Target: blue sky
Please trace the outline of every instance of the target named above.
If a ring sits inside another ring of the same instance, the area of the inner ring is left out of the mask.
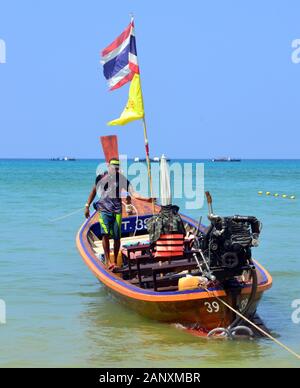
[[[46,157],[69,155],[81,158],[100,157],[99,135],[118,133],[121,152],[132,156],[144,154],[142,123],[136,122],[123,127],[108,128],[106,122],[119,116],[127,101],[128,85],[114,92],[108,92],[99,61],[99,52],[115,38],[129,23],[129,12],[135,13],[138,55],[141,71],[151,151],[152,156],[165,153],[171,157],[191,157],[203,158],[227,155],[245,158],[299,158],[300,128],[300,65],[292,62],[292,41],[300,37],[300,3],[295,0],[287,2],[272,0],[224,1],[116,0],[112,2],[95,0],[80,1],[72,0],[0,0],[0,38],[5,41],[7,49],[7,64],[0,64],[0,157]]]

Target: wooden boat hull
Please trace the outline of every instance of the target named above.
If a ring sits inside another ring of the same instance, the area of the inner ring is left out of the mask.
[[[218,327],[226,327],[233,321],[234,317],[231,311],[216,299],[216,296],[224,299],[227,303],[232,304],[231,296],[226,294],[223,288],[211,288],[208,292],[202,289],[182,291],[176,291],[160,292],[139,288],[122,279],[115,274],[107,270],[105,265],[102,262],[95,254],[91,246],[88,235],[89,231],[98,221],[96,214],[83,224],[77,235],[77,247],[82,257],[86,264],[98,279],[119,302],[146,317],[163,322],[188,324],[186,323],[196,323],[200,326],[208,330]],[[252,312],[254,313],[261,299],[264,292],[272,286],[272,279],[270,275],[261,265],[255,262],[258,278],[258,286],[255,301],[252,306]],[[237,307],[241,308],[245,307],[250,296],[252,284],[245,284],[237,300]],[[197,222],[183,215],[182,217],[184,221],[196,226]],[[125,222],[129,221],[125,216]]]
[[[209,330],[218,327],[227,327],[234,319],[233,313],[213,297],[204,292],[202,296],[192,300],[158,302],[144,301],[134,299],[120,294],[107,287],[106,287],[109,293],[115,297],[118,302],[125,306],[130,308],[139,314],[151,319],[168,323],[180,323],[184,325],[197,323],[201,327]],[[262,296],[262,292],[257,294],[257,296],[251,312],[254,314],[260,301]],[[245,293],[240,300],[239,304],[247,301],[249,294]],[[223,298],[227,303],[232,304],[231,297],[225,297]]]

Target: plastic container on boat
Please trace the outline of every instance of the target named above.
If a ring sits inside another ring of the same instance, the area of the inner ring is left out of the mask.
[[[178,286],[179,291],[184,291],[189,290],[198,289],[200,285],[207,285],[207,279],[203,277],[199,276],[191,276],[189,275],[185,277],[179,279]]]
[[[122,252],[120,251],[117,258],[117,266],[120,267],[124,264],[123,263]],[[112,250],[110,253],[110,260],[113,264],[114,260],[114,254]]]

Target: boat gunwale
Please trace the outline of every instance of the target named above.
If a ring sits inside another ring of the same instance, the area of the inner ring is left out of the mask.
[[[133,285],[127,281],[120,279],[117,275],[106,269],[105,265],[98,259],[89,243],[87,236],[96,213],[96,211],[90,218],[85,221],[77,233],[76,242],[77,247],[84,261],[89,268],[102,283],[109,288],[118,293],[133,299],[146,301],[157,302],[185,301],[192,300],[214,298],[215,296],[224,297],[227,295],[223,288],[217,287],[209,288],[210,293],[205,290],[196,290],[174,291],[161,292],[144,289]],[[264,279],[258,284],[258,292],[263,292],[272,287],[272,278],[268,271],[256,261],[254,262]],[[197,226],[196,221],[189,217],[181,214],[183,220],[187,222],[194,227]],[[247,294],[251,289],[251,285],[243,285],[242,294]]]

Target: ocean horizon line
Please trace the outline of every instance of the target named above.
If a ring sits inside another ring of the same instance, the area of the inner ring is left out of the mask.
[[[47,157],[9,157],[1,158],[0,156],[0,161],[64,161],[63,159],[59,160],[55,158]],[[300,161],[300,158],[235,158],[241,161]],[[168,159],[173,160],[191,160],[208,161],[212,161],[217,158],[211,158],[205,157],[207,158],[177,157],[168,157]],[[68,161],[89,161],[104,160],[104,158],[100,158],[94,157],[95,158],[76,157],[72,158],[73,160]],[[133,160],[137,157],[128,157],[128,160]],[[141,160],[145,159],[144,157],[140,157]]]

